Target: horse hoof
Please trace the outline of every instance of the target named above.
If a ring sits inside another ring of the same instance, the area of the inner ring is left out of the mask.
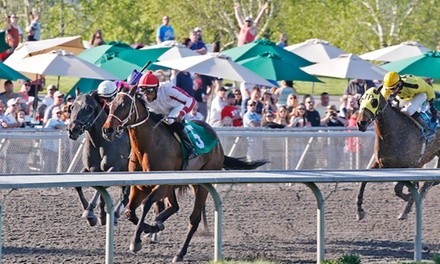
[[[173,259],[172,263],[182,262],[183,260],[183,258],[178,256],[175,256]]]
[[[158,243],[159,241],[159,234],[157,233],[150,233],[146,234],[143,238],[144,241],[147,241],[151,243]]]
[[[398,216],[398,220],[407,220],[407,216],[408,218],[407,214],[403,213],[402,213]]]
[[[131,242],[130,245],[130,251],[133,253],[135,253],[141,250],[142,246],[142,242]]]
[[[364,219],[366,214],[364,210],[360,211],[358,211],[357,216],[357,220],[359,221]]]
[[[163,231],[164,230],[164,226],[163,222],[159,221],[157,222],[156,223],[156,227],[157,227],[159,231]]]
[[[95,216],[96,217],[88,218],[87,219],[89,226],[93,227],[94,225],[95,227],[98,221],[97,217]]]
[[[208,230],[200,230],[202,231],[197,231],[196,235],[200,237],[211,237],[214,235]]]

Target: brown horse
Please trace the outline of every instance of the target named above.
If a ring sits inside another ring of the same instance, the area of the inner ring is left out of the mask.
[[[422,137],[420,125],[407,115],[401,112],[398,107],[393,107],[389,101],[385,99],[381,92],[381,86],[380,88],[367,90],[360,100],[360,110],[357,122],[358,127],[360,131],[365,131],[370,124],[374,121],[375,131],[376,135],[374,149],[375,160],[371,167],[372,169],[387,168],[421,168],[435,157],[440,155],[440,136],[437,130],[434,139],[428,145]],[[403,194],[403,188],[404,184],[400,182],[395,185],[395,191],[396,195],[405,200],[407,204],[404,211],[399,217],[399,219],[407,219],[407,216],[411,209],[413,202],[412,194]],[[365,212],[362,207],[364,190],[367,182],[363,182],[360,187],[357,199],[357,211],[359,220],[365,216]],[[425,182],[419,191],[422,196],[433,186],[434,182]],[[440,167],[439,161],[436,168]]]
[[[119,93],[112,102],[110,106],[110,113],[103,128],[103,134],[107,139],[112,140],[127,126],[133,153],[129,165],[129,171],[164,171],[181,170],[184,159],[181,145],[170,130],[169,126],[162,122],[163,116],[150,112],[147,108],[141,94],[136,93],[136,86],[128,93]],[[164,229],[163,222],[180,209],[176,199],[175,186],[160,185],[144,187],[140,186],[133,186],[130,191],[130,199],[126,213],[130,220],[137,224],[135,233],[130,243],[130,250],[135,253],[142,248],[141,233],[154,233]],[[254,169],[265,164],[265,161],[246,162],[241,159],[234,158],[224,155],[223,149],[215,132],[210,126],[203,122],[199,122],[216,141],[213,149],[209,153],[199,155],[188,162],[188,170],[213,170],[230,169],[247,170]],[[192,237],[196,231],[201,220],[201,214],[205,206],[208,193],[203,187],[196,185],[192,186],[195,196],[195,204],[190,218],[189,229],[185,240],[178,253],[174,258],[173,262],[182,261],[187,251],[188,246]],[[168,207],[156,217],[154,225],[145,224],[145,218],[153,203],[166,198]],[[134,214],[135,210],[143,202],[142,217],[138,220]],[[205,144],[201,140],[196,144]]]

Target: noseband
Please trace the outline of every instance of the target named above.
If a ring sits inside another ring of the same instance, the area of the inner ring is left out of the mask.
[[[134,96],[134,97],[127,93],[123,92],[118,94],[121,94],[128,97],[131,101],[130,108],[129,112],[126,118],[123,120],[117,116],[113,114],[109,114],[109,118],[110,120],[113,118],[117,120],[120,124],[117,128],[116,130],[118,133],[123,131],[123,128],[133,128],[138,126],[144,123],[148,120],[150,116],[150,113],[147,108],[147,114],[146,118],[136,123],[130,125],[126,125],[131,119],[134,113],[136,115],[135,120],[136,121],[140,119],[139,111],[138,110],[135,104],[136,100],[136,96]]]

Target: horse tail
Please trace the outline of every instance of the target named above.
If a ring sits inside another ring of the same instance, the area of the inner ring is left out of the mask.
[[[268,163],[267,161],[263,160],[250,161],[246,161],[245,158],[238,158],[230,157],[225,155],[224,158],[223,168],[227,170],[252,170],[257,168]]]

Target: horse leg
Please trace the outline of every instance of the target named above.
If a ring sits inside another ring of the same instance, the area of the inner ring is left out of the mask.
[[[184,256],[186,255],[189,244],[195,232],[196,232],[201,219],[202,212],[205,207],[206,201],[208,194],[207,190],[201,186],[195,186],[195,201],[192,214],[191,213],[190,219],[189,230],[187,234],[186,238],[183,244],[180,249],[179,253],[173,258],[173,263],[183,261]]]
[[[96,206],[97,200],[100,195],[98,191],[95,191],[94,195],[91,200],[90,202],[84,210],[83,215],[82,213],[82,218],[85,218],[88,222],[90,226],[95,226],[97,223],[97,218],[93,210]],[[80,191],[82,194],[82,190],[78,190],[77,188],[78,193]]]
[[[115,215],[115,220],[119,219],[124,209],[127,205],[129,201],[130,187],[131,186],[122,186],[121,189],[123,198],[122,199],[116,206]]]
[[[165,204],[163,200],[159,201],[158,201],[154,204],[153,208],[155,215],[155,220],[159,214],[163,211],[165,210]],[[157,243],[159,240],[159,234],[157,233],[149,233],[145,236],[153,243]]]
[[[127,219],[133,223],[133,224],[137,225],[139,221],[139,219],[136,215],[136,208],[140,206],[143,200],[145,200],[147,196],[151,193],[151,187],[149,186],[131,186],[130,188],[129,197],[129,201],[126,208],[124,213]]]
[[[139,220],[136,227],[135,233],[130,242],[130,251],[135,253],[139,251],[142,247],[142,243],[141,236],[142,232],[148,233],[157,232],[163,230],[163,225],[156,223],[156,225],[154,226],[149,225],[144,222],[147,214],[150,209],[154,203],[167,197],[172,195],[174,191],[174,187],[165,185],[157,185],[152,189],[150,194],[147,197],[143,205],[141,218]]]
[[[411,212],[413,203],[414,203],[414,199],[411,194],[410,196],[405,207],[404,206],[404,210],[398,217],[399,220],[407,220],[408,216],[409,213]],[[434,184],[434,182],[425,182],[420,189],[419,193],[422,200],[423,200],[427,192]]]
[[[362,220],[365,216],[366,213],[362,207],[363,201],[364,192],[367,182],[361,182],[361,186],[360,186],[357,198],[357,220]]]
[[[394,187],[394,189],[395,195],[407,202],[411,199],[412,196],[410,192],[408,193],[403,193],[403,189],[405,186],[406,185],[402,182],[397,182]]]
[[[99,204],[99,217],[98,219],[101,225],[106,225],[106,220],[107,220],[106,216],[105,205],[105,201],[102,195],[99,195],[100,200],[98,206]],[[110,211],[109,213],[111,213]]]

